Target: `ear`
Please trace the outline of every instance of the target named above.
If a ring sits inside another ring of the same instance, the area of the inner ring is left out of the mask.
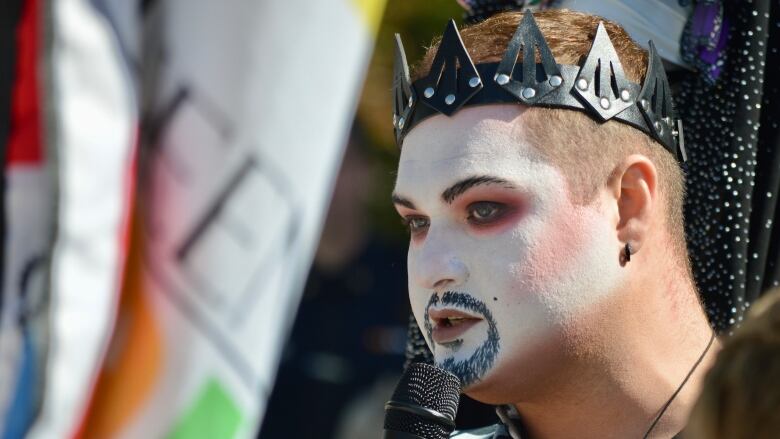
[[[657,170],[653,162],[645,156],[639,154],[635,154],[627,157],[616,167],[608,184],[617,204],[618,218],[617,228],[618,238],[623,245],[629,243],[634,253],[640,250],[646,239],[651,226],[654,210],[658,208],[657,177]]]

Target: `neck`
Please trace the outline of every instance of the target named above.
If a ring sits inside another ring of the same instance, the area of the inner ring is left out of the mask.
[[[704,352],[712,336],[712,331],[697,300],[697,296],[689,275],[670,263],[656,273],[638,274],[643,267],[651,266],[652,251],[632,257],[630,264],[634,281],[615,299],[601,305],[589,315],[578,316],[578,324],[581,328],[584,322],[593,322],[587,329],[569,337],[570,353],[564,371],[536,396],[515,404],[532,439],[567,437],[613,437],[642,438],[663,407],[672,396]],[[718,350],[716,339],[678,394],[674,398],[648,436],[652,438],[670,438],[683,429],[690,411],[698,395],[701,383]]]

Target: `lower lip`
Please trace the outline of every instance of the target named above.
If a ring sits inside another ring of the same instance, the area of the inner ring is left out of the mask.
[[[450,326],[437,325],[433,328],[432,335],[433,341],[438,344],[450,343],[457,340],[467,331],[482,320],[477,319],[468,319],[456,325]]]

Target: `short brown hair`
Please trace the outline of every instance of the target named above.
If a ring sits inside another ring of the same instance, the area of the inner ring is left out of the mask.
[[[682,206],[684,195],[684,178],[675,157],[654,140],[637,129],[616,121],[599,123],[580,111],[536,107],[523,118],[530,141],[544,157],[561,168],[570,183],[577,182],[582,184],[570,184],[574,201],[584,204],[591,202],[598,189],[608,182],[618,162],[625,157],[634,153],[645,155],[654,163],[658,171],[659,191],[665,202],[667,214],[666,219],[674,250],[687,261],[684,235]],[[641,84],[647,68],[647,53],[633,41],[623,28],[615,23],[591,15],[559,9],[534,12],[534,17],[558,63],[580,66],[590,49],[599,21],[603,22],[622,64],[625,73],[632,82]],[[478,24],[463,29],[459,32],[474,63],[499,62],[522,17],[520,12],[509,12],[496,15]],[[436,40],[413,71],[415,79],[428,75],[438,44]],[[566,127],[566,129],[549,129],[550,126]]]
[[[685,437],[692,439],[762,439],[776,438],[780,428],[780,344],[780,288],[767,293],[756,302],[743,326],[735,331],[734,335],[726,341],[713,366],[704,381],[702,393],[692,411]]]

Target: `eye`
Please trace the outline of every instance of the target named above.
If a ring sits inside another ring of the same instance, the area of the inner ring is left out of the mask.
[[[499,218],[505,212],[505,207],[503,204],[491,202],[476,202],[469,205],[467,209],[468,213],[468,220],[474,223],[481,224],[489,223]]]
[[[424,232],[428,227],[430,223],[429,219],[424,217],[412,216],[406,217],[401,220],[409,230],[412,235],[418,234]]]

